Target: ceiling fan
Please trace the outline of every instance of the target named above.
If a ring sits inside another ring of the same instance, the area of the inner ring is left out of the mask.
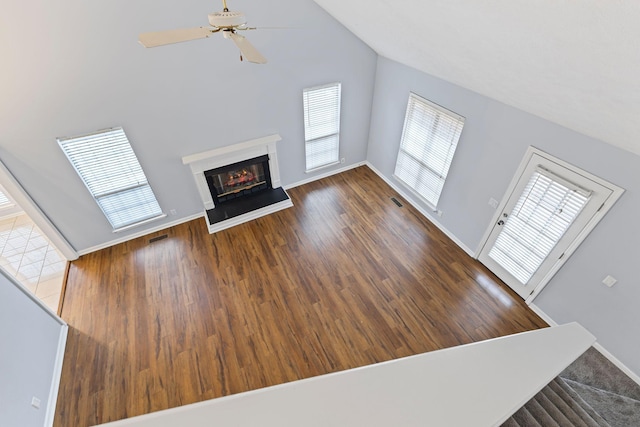
[[[245,16],[242,12],[234,11],[229,11],[226,0],[222,0],[223,6],[223,11],[210,13],[208,16],[210,26],[193,28],[143,33],[139,35],[139,42],[146,48],[155,47],[170,44],[210,37],[214,33],[221,32],[225,38],[230,39],[234,42],[241,52],[241,60],[245,59],[250,62],[261,64],[267,63],[266,58],[243,36],[237,33],[237,31],[253,30],[257,28],[247,26]]]

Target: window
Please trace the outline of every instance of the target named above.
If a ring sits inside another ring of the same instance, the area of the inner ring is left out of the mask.
[[[328,85],[304,89],[303,93],[305,137],[306,171],[328,166],[339,163],[339,142],[340,120],[341,83],[335,83]]]
[[[10,208],[11,207],[15,206],[11,200],[8,197],[1,189],[0,191],[0,209]]]
[[[435,210],[464,125],[464,118],[444,108],[430,102],[412,93],[410,94],[400,146],[394,176],[413,190]]]
[[[164,216],[142,169],[122,128],[112,128],[92,134],[69,138],[58,138],[58,143],[113,227],[114,231],[120,231],[150,220],[160,218]]]

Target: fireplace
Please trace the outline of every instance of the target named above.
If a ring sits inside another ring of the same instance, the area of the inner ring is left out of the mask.
[[[205,177],[215,205],[228,202],[234,202],[243,197],[250,197],[261,191],[271,189],[272,187],[269,166],[269,156],[266,155],[210,170],[204,172]]]
[[[276,142],[282,140],[278,134],[269,136],[184,157],[182,163],[190,166],[205,209],[205,217],[210,234],[286,208],[294,205],[280,184],[279,169],[277,159]]]

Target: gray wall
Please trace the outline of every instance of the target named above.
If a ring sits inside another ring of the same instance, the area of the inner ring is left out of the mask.
[[[108,127],[123,126],[165,213],[175,208],[178,215],[164,219],[166,224],[204,211],[188,167],[181,164],[180,157],[279,132],[283,139],[278,145],[282,182],[286,185],[311,177],[304,173],[302,88],[337,81],[342,82],[342,153],[347,165],[365,160],[377,55],[310,0],[283,0],[275,3],[258,0],[229,1],[229,7],[245,11],[250,25],[292,27],[285,30],[249,31],[243,34],[270,60],[266,66],[240,62],[235,44],[218,34],[208,39],[144,50],[136,41],[139,32],[201,26],[207,23],[207,13],[221,9],[220,1],[198,0],[183,2],[150,0],[93,2],[75,0],[22,2],[11,0],[0,20],[4,32],[20,36],[0,38],[0,55],[3,59],[3,77],[0,81],[0,158],[54,224],[78,252],[164,224],[158,221],[123,233],[115,234],[56,143],[56,137],[77,135]]]
[[[7,427],[40,427],[44,425],[52,383],[59,378],[53,378],[59,341],[63,328],[63,324],[46,311],[31,298],[25,290],[14,282],[1,268],[0,270],[0,425]],[[31,399],[35,396],[41,400],[41,409],[36,409],[31,406]]]
[[[626,189],[622,197],[536,299],[534,303],[559,323],[577,321],[591,331],[602,345],[636,373],[640,374],[640,341],[637,337],[640,326],[640,281],[636,266],[640,257],[637,243],[640,238],[640,224],[637,219],[640,211],[640,157],[485,97],[384,58],[379,58],[368,148],[368,161],[388,178],[392,180],[409,92],[414,92],[466,117],[465,126],[438,207],[443,213],[442,217],[433,217],[462,243],[473,251],[477,250],[495,212],[488,204],[489,197],[500,201],[528,146],[532,145]],[[600,281],[609,274],[620,280],[613,288],[607,288]]]

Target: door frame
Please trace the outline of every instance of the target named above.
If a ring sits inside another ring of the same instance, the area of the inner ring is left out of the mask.
[[[541,279],[539,283],[525,300],[526,305],[530,305],[533,301],[580,245],[626,190],[612,183],[594,175],[535,147],[529,146],[517,169],[514,173],[513,177],[494,213],[490,222],[474,254],[474,259],[478,260],[481,252],[487,242],[496,223],[499,221],[501,212],[505,209],[507,203],[512,196],[520,179],[533,155],[536,154],[549,160],[554,162],[563,167],[580,174],[593,181],[605,187],[611,189],[612,193],[604,202],[600,208],[592,217],[569,245],[561,256]]]
[[[0,181],[11,197],[29,217],[68,261],[72,261],[80,257],[76,251],[29,195],[2,161],[0,159]]]

